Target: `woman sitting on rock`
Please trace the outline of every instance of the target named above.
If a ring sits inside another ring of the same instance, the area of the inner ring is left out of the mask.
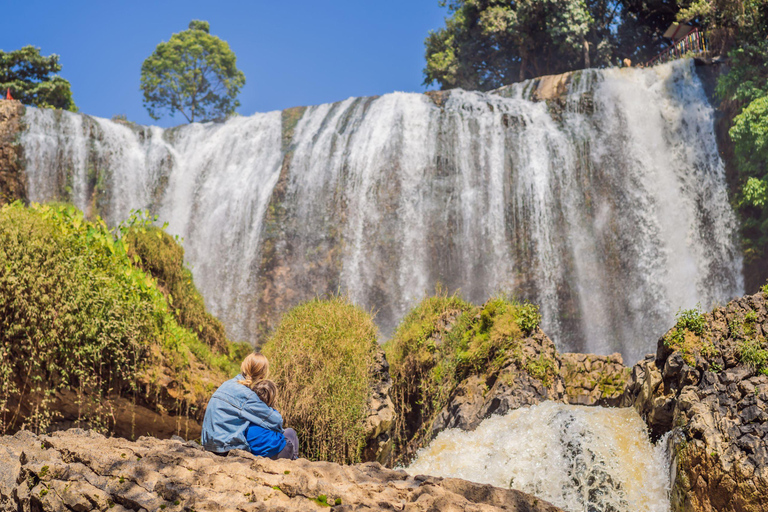
[[[225,382],[215,391],[208,404],[203,423],[201,438],[202,445],[206,450],[220,454],[225,454],[231,450],[238,449],[250,451],[256,455],[277,458],[298,458],[298,443],[295,431],[291,429],[283,430],[281,414],[271,407],[277,394],[274,382],[264,383],[269,373],[269,363],[264,355],[252,352],[241,364],[241,374]],[[260,399],[257,389],[270,403]]]

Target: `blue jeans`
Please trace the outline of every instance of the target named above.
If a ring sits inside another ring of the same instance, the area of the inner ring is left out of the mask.
[[[286,446],[273,458],[278,459],[283,458],[292,460],[296,460],[298,457],[298,450],[299,444],[297,435],[294,429],[288,428],[283,431],[286,439]]]

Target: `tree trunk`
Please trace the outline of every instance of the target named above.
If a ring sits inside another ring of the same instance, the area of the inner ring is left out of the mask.
[[[583,36],[582,35],[582,40],[584,51],[584,67],[586,68],[590,68],[591,66],[590,62],[589,49],[589,44],[585,37]]]

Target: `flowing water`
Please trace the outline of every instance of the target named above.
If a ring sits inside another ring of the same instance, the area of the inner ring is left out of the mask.
[[[169,129],[135,126],[74,114],[27,108],[23,138],[30,197],[37,202],[64,198],[116,225],[133,209],[148,208],[184,239],[187,260],[210,309],[223,320],[231,337],[253,340],[289,306],[318,294],[340,291],[375,312],[384,335],[388,335],[408,310],[438,283],[479,304],[495,293],[508,293],[540,303],[544,328],[562,350],[602,353],[621,352],[629,364],[655,348],[655,339],[673,323],[677,309],[712,305],[743,293],[742,262],[736,242],[736,225],[713,132],[713,112],[690,60],[647,69],[591,70],[574,74],[560,102],[530,101],[531,81],[490,93],[452,91],[437,99],[421,94],[394,93],[372,98],[355,98],[296,111],[276,112]]]
[[[493,416],[485,420],[472,432],[451,429],[441,432],[429,446],[421,450],[407,469],[408,473],[460,478],[504,488],[511,488],[532,494],[570,512],[666,512],[670,510],[669,493],[669,456],[664,438],[655,446],[650,443],[644,422],[632,408],[620,409],[574,406],[546,402],[539,405],[515,410],[503,416]]]

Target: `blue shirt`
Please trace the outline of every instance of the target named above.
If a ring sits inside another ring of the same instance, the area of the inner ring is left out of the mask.
[[[246,439],[253,454],[259,456],[271,457],[277,455],[286,446],[287,442],[284,434],[255,425],[250,425],[246,431]]]
[[[205,449],[217,453],[224,453],[234,449],[250,450],[250,446],[246,438],[246,430],[251,424],[282,434],[282,417],[277,411],[269,407],[248,387],[237,382],[243,379],[242,374],[225,382],[214,392],[207,406],[202,427],[201,442]]]

